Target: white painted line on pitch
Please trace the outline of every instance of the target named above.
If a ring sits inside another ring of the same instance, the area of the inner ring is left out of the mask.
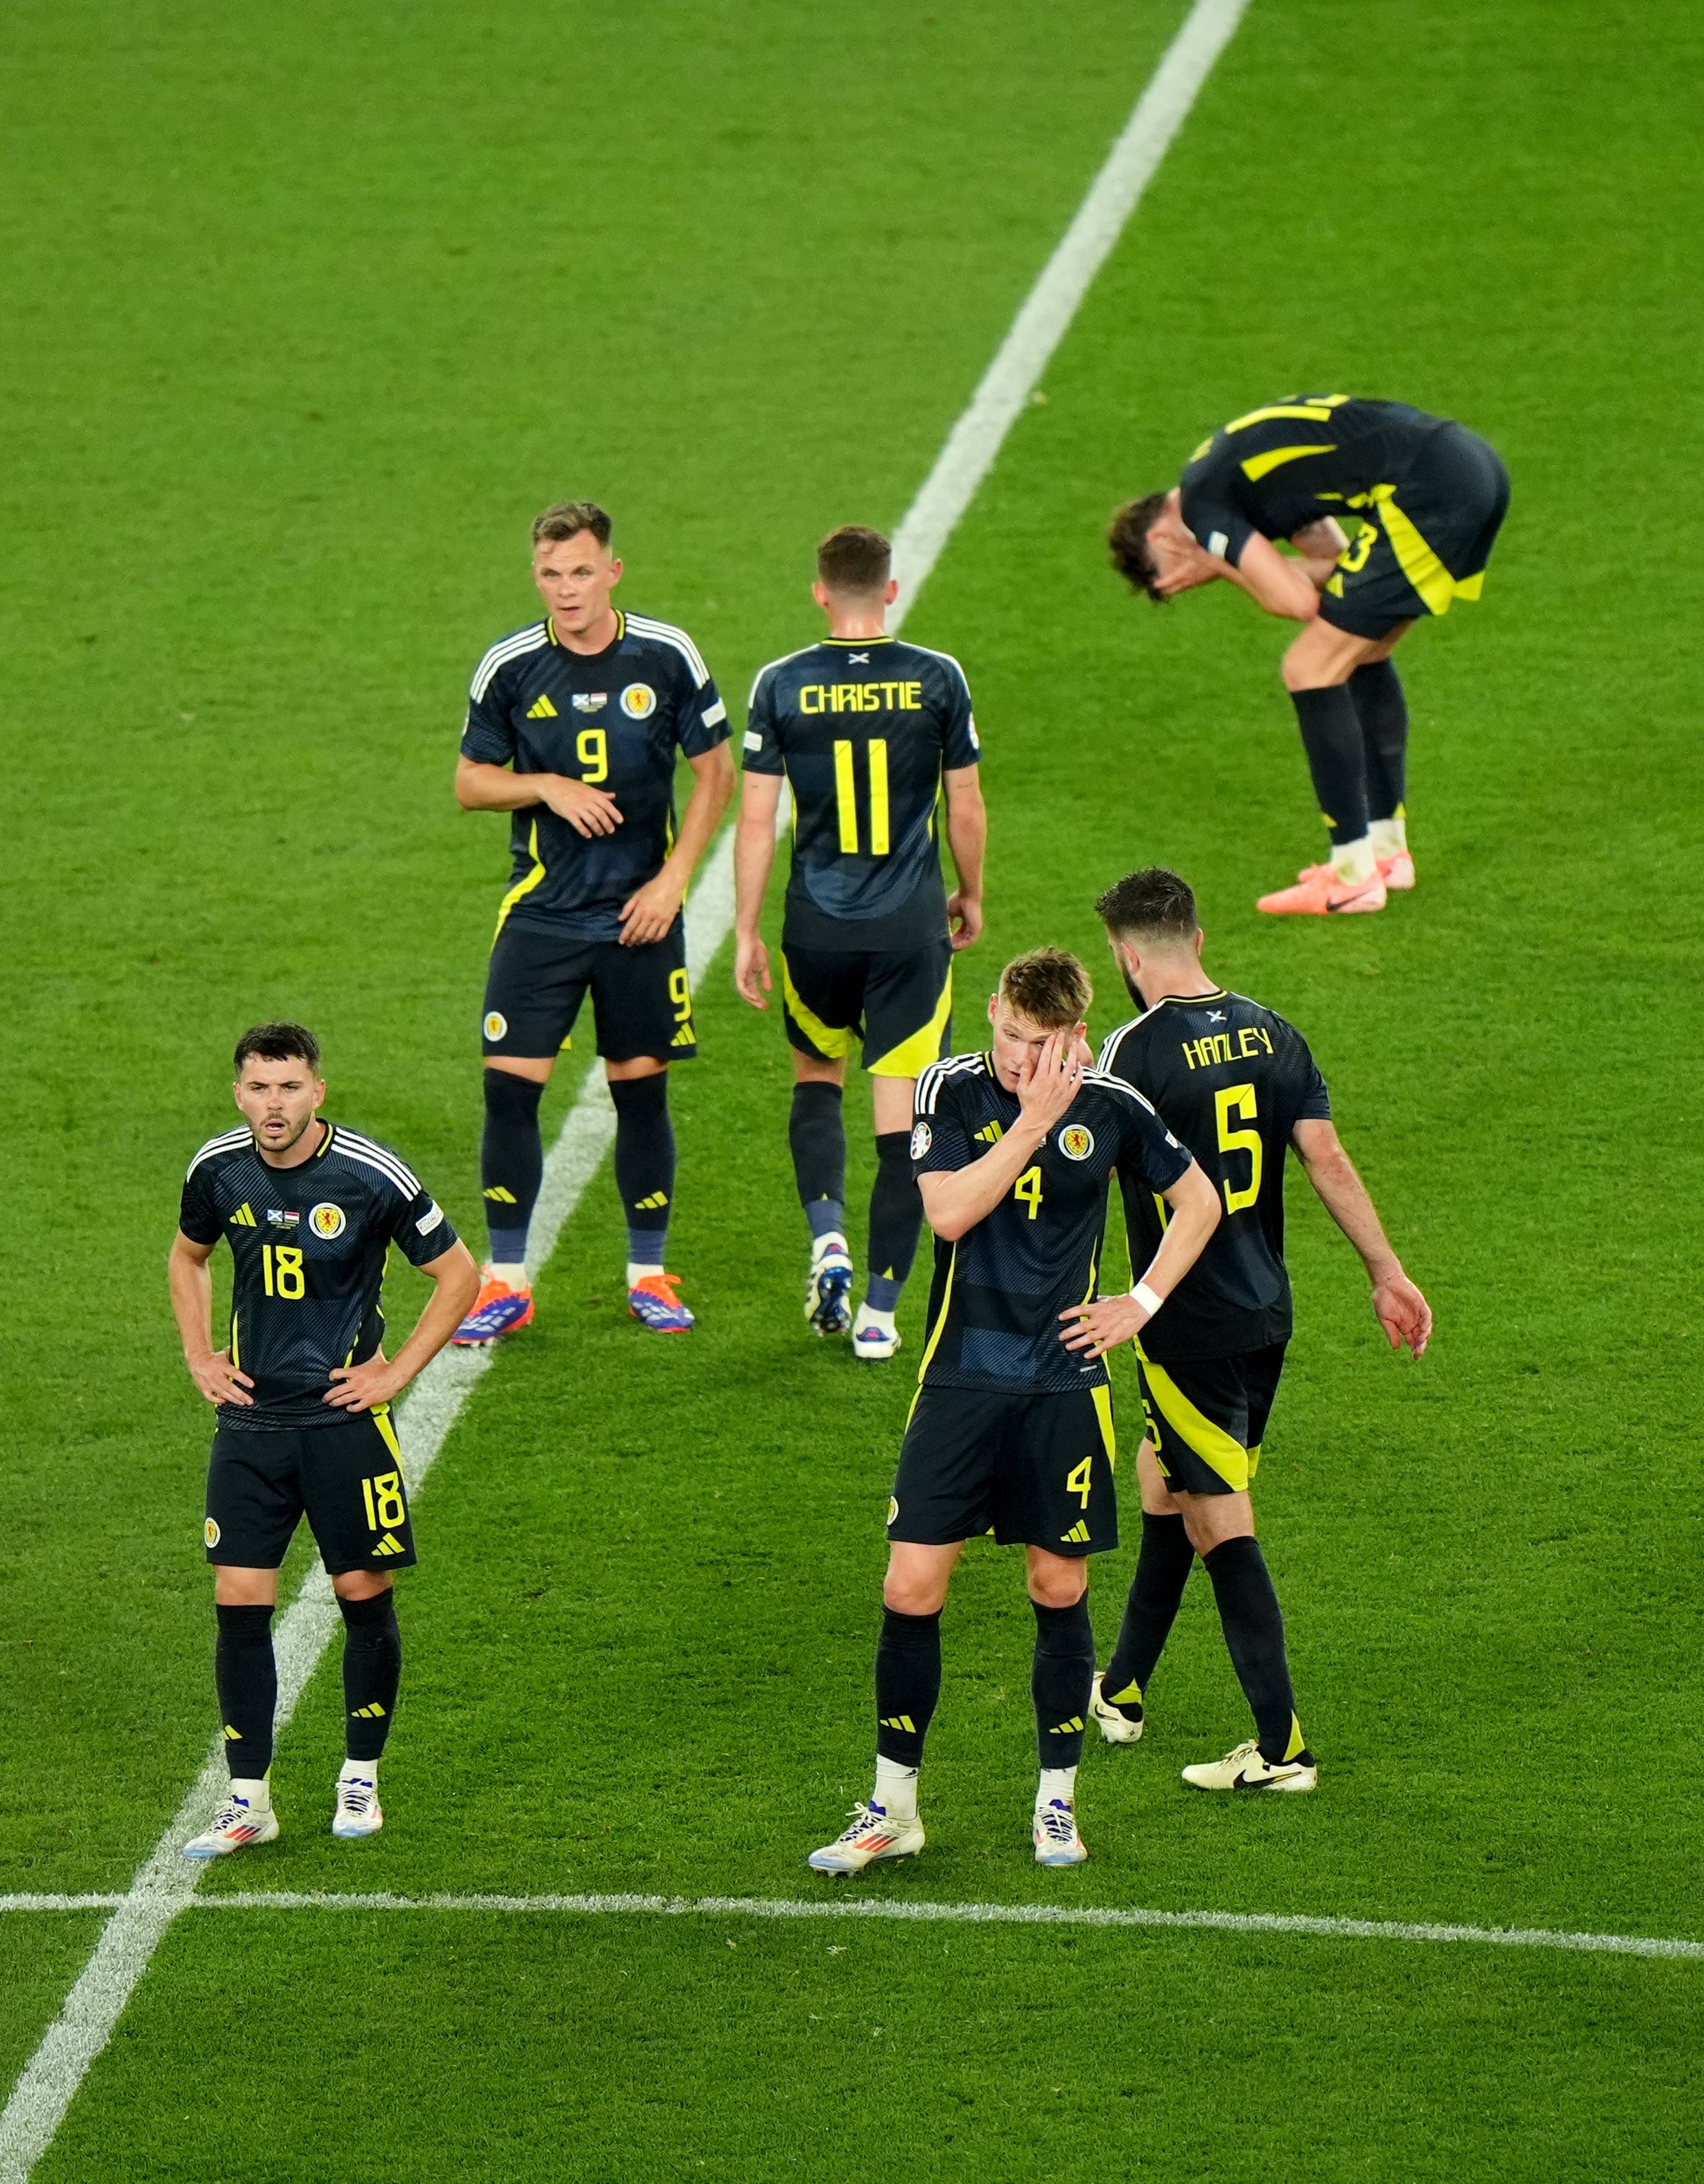
[[[1245,8],[1248,0],[1195,0],[1061,243],[1050,257],[894,537],[894,568],[902,592],[888,624],[895,632],[999,451],[1005,435]],[[203,1823],[225,1783],[225,1760],[217,1747],[120,1904],[61,2011],[16,2083],[0,2120],[0,2184],[21,2184],[50,2142],[81,2079],[103,2045],[168,1924],[192,1899],[202,1871],[181,1858],[181,1846]],[[548,1160],[533,1223],[540,1247],[528,1256],[542,1268],[614,1134],[613,1104],[594,1062]],[[425,1370],[398,1413],[408,1479],[416,1490],[491,1358],[488,1351],[446,1351]],[[277,1627],[281,1734],[338,1619],[329,1584],[316,1569]],[[688,902],[688,967],[695,981],[706,973],[732,922],[732,827],[728,827],[704,867]]]

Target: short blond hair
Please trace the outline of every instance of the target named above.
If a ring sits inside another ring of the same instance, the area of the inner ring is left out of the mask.
[[[1029,951],[1007,963],[1000,976],[999,999],[1016,1015],[1046,1031],[1066,1029],[1085,1020],[1093,1000],[1093,988],[1086,968],[1074,955],[1058,948],[1044,947]]]
[[[554,504],[537,515],[532,526],[532,543],[535,548],[544,542],[564,542],[587,530],[600,545],[608,549],[613,532],[612,518],[600,505],[589,500],[568,500]]]

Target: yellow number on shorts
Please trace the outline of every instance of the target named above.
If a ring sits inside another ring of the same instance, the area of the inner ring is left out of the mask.
[[[390,1530],[400,1526],[406,1521],[406,1508],[399,1472],[393,1471],[361,1479],[363,1496],[369,1527],[375,1531]]]
[[[1251,1129],[1235,1130],[1228,1127],[1232,1117],[1251,1122],[1256,1117],[1256,1095],[1252,1084],[1222,1087],[1215,1095],[1218,1145],[1222,1152],[1246,1151],[1251,1162],[1249,1183],[1245,1189],[1233,1190],[1228,1177],[1222,1186],[1228,1213],[1233,1213],[1257,1201],[1262,1178],[1263,1148],[1258,1132]]]
[[[583,770],[581,777],[584,783],[594,785],[608,778],[607,733],[601,727],[588,727],[580,731],[576,738],[576,755]]]
[[[1042,1184],[1041,1171],[1039,1166],[1033,1166],[1022,1173],[1016,1181],[1013,1190],[1013,1196],[1028,1207],[1028,1218],[1033,1221],[1038,1217],[1042,1201]]]
[[[298,1247],[267,1245],[262,1247],[264,1289],[265,1295],[289,1301],[301,1301],[306,1293],[303,1250]]]
[[[688,971],[683,967],[671,972],[669,980],[669,991],[677,1023],[686,1024],[691,1018],[692,1006]]]
[[[1346,573],[1357,573],[1365,566],[1379,534],[1377,526],[1363,520],[1362,530],[1338,558],[1337,567]]]
[[[1086,1456],[1068,1474],[1066,1483],[1066,1491],[1079,1495],[1082,1507],[1086,1512],[1091,1495],[1093,1458]]]

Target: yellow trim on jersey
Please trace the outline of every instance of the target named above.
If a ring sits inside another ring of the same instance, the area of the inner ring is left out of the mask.
[[[867,745],[867,760],[870,774],[871,831],[871,855],[885,857],[890,852],[888,762],[888,745],[885,738],[871,738]]]
[[[373,1407],[369,1413],[384,1440],[390,1453],[400,1467],[402,1461],[402,1455],[398,1437],[390,1414],[390,1407],[387,1403]]]
[[[834,742],[833,751],[840,851],[844,854],[856,854],[858,845],[853,747],[849,739],[838,739]]]
[[[315,1160],[323,1156],[331,1148],[335,1138],[336,1126],[321,1118],[325,1134],[320,1145],[313,1156]]]
[[[929,1333],[920,1364],[917,1385],[907,1417],[908,1428],[921,1396],[927,1372],[932,1361],[949,1316],[952,1288],[955,1273],[957,1245],[955,1241],[949,1259],[948,1274],[943,1293],[940,1309],[933,1327]]]
[[[546,876],[546,868],[538,853],[537,822],[536,819],[531,823],[527,852],[533,860],[532,871],[512,888],[502,900],[493,943],[501,933],[507,917],[516,903],[542,883]]]
[[[1090,1390],[1097,1414],[1110,1467],[1116,1469],[1116,1440],[1113,1419],[1111,1385],[1103,1384]]]
[[[557,649],[567,649],[556,633],[553,615],[547,617],[546,629],[549,643]],[[612,610],[615,614],[617,626],[615,637],[611,644],[621,642],[626,632],[625,614],[622,610]],[[581,655],[582,657],[596,656]]]
[[[1300,459],[1335,451],[1335,443],[1316,443],[1289,446],[1272,449],[1245,460],[1239,465],[1250,482],[1256,482],[1282,465]]]
[[[1249,1451],[1224,1429],[1200,1412],[1163,1368],[1149,1359],[1138,1338],[1136,1345],[1144,1380],[1164,1419],[1189,1446],[1235,1491],[1246,1490],[1252,1472]]]
[[[1233,433],[1262,421],[1278,419],[1298,419],[1318,422],[1329,421],[1332,410],[1350,398],[1345,396],[1332,396],[1295,404],[1280,404],[1261,407],[1230,421],[1223,429],[1228,433]]]
[[[238,1319],[234,1306],[231,1315],[229,1344],[233,1370],[241,1370]]]
[[[927,1023],[867,1066],[870,1075],[914,1079],[940,1058],[940,1049],[952,1004],[952,967],[949,961],[942,994]]]
[[[859,1042],[855,1028],[838,1029],[829,1027],[807,1006],[799,994],[783,950],[782,959],[784,1008],[825,1060],[848,1057]]]

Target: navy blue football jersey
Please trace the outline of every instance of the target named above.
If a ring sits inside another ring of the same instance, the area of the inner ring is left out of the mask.
[[[1189,1168],[1191,1160],[1144,1097],[1119,1078],[1089,1071],[1077,1096],[1001,1202],[955,1244],[937,1239],[922,1384],[1041,1393],[1105,1384],[1105,1365],[1064,1346],[1062,1312],[1094,1298],[1109,1179],[1114,1168],[1155,1193],[1171,1188]],[[1018,1119],[1021,1100],[1000,1084],[987,1052],[953,1056],[927,1069],[917,1082],[911,1151],[916,1175],[960,1170],[985,1154]]]
[[[966,677],[951,656],[885,637],[875,639],[829,639],[762,668],[750,694],[743,760],[745,771],[787,777],[794,809],[792,868],[786,899],[783,942],[805,950],[905,950],[947,933],[946,900],[934,820],[943,773],[977,765],[979,747]]]
[[[472,760],[578,779],[612,794],[623,816],[612,834],[585,837],[543,805],[515,811],[511,820],[512,883],[500,906],[498,928],[509,919],[590,942],[619,940],[623,905],[660,871],[676,839],[674,786],[677,749],[695,759],[728,738],[726,709],[699,653],[682,630],[644,617],[618,613],[615,640],[600,654],[582,655],[560,644],[549,619],[510,635],[489,649],[474,675],[460,749]]]
[[[341,1125],[324,1124],[324,1140],[310,1160],[282,1168],[263,1159],[245,1125],[208,1141],[193,1157],[183,1184],[179,1226],[190,1240],[208,1246],[226,1237],[235,1261],[229,1347],[233,1363],[253,1381],[251,1406],[220,1405],[220,1425],[237,1429],[303,1429],[343,1424],[351,1413],[326,1403],[333,1368],[363,1363],[379,1351],[384,1333],[380,1296],[388,1245],[393,1242],[416,1267],[437,1258],[459,1241],[453,1224],[409,1167],[389,1148]]]

